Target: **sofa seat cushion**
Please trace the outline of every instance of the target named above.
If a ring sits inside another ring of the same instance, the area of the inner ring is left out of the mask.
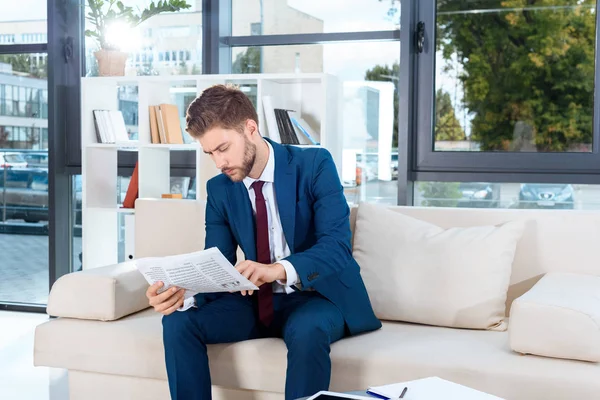
[[[510,350],[507,332],[456,329],[404,323],[385,322],[381,330],[341,340],[331,346],[332,369],[331,390],[362,390],[371,385],[380,385],[432,376],[437,376],[505,398],[518,399],[545,398],[594,398],[600,391],[600,365],[576,361],[521,356]],[[161,316],[150,309],[112,322],[90,321],[62,318],[50,321],[37,327],[35,338],[35,364],[84,371],[159,379],[166,379],[162,338]],[[280,339],[262,339],[237,343],[208,346],[213,384],[230,388],[283,392],[286,372],[286,347]]]
[[[568,273],[548,273],[526,293],[513,302],[511,310],[510,344],[512,349],[519,353],[595,362],[600,362],[600,276]]]

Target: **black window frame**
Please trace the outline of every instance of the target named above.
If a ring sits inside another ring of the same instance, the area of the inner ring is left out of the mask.
[[[437,2],[433,0],[423,0],[414,5],[412,1],[402,2],[402,16],[406,8],[410,13],[410,6],[414,7],[414,17],[411,32],[411,42],[416,41],[415,21],[425,23],[425,36],[423,52],[412,51],[401,59],[401,75],[409,71],[402,71],[408,61],[415,64],[414,77],[414,85],[417,89],[412,98],[417,106],[412,129],[406,133],[413,137],[411,170],[413,180],[453,181],[457,179],[471,179],[510,182],[600,183],[600,177],[597,173],[600,168],[600,103],[594,102],[593,130],[592,147],[591,152],[475,152],[454,152],[434,151],[434,141],[433,132],[435,97],[435,54],[436,10]],[[600,69],[597,62],[600,46],[598,29],[596,29],[595,56],[596,61],[594,98],[598,100],[600,92]],[[596,24],[600,23],[600,15],[596,14]]]

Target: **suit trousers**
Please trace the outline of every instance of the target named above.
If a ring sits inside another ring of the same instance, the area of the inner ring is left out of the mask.
[[[285,400],[291,400],[311,395],[319,391],[328,389],[331,375],[330,344],[342,338],[346,334],[344,318],[336,306],[317,292],[276,293],[273,298],[274,318],[268,328],[263,326],[258,319],[257,292],[250,296],[243,296],[238,293],[227,293],[207,296],[207,301],[198,308],[192,308],[182,312],[177,311],[163,318],[163,340],[170,393],[173,400],[211,400],[211,381],[207,351],[207,344],[229,343],[259,338],[272,337],[282,337],[288,349],[285,391]],[[256,358],[257,368],[265,361]]]

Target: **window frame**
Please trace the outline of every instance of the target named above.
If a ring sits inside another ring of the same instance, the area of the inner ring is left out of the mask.
[[[600,177],[595,175],[600,168],[600,102],[595,102],[593,107],[592,146],[591,152],[582,153],[572,152],[548,152],[544,153],[508,152],[446,152],[433,150],[434,142],[433,133],[435,97],[435,77],[436,73],[435,62],[436,0],[421,0],[417,7],[417,20],[425,22],[425,39],[423,53],[414,52],[404,57],[413,59],[416,64],[415,86],[419,89],[414,98],[417,105],[414,128],[409,133],[414,136],[415,145],[413,151],[414,157],[411,167],[415,180],[422,180],[426,177],[442,181],[449,180],[443,174],[475,174],[480,177],[488,177],[487,181],[500,178],[514,182],[521,182],[525,176],[536,181],[567,183],[564,179],[587,183],[600,183]],[[598,64],[598,56],[600,48],[600,31],[596,28],[595,55],[594,98],[598,100],[600,93],[600,68]],[[596,12],[596,25],[600,26],[600,15]],[[402,2],[402,12],[404,16],[404,7],[408,7],[408,3]],[[403,59],[401,59],[401,75],[402,69]]]

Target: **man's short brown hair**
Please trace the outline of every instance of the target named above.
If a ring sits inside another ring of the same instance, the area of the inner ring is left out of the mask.
[[[186,131],[193,137],[200,137],[207,131],[214,128],[233,129],[243,133],[244,125],[248,119],[253,119],[258,125],[258,118],[256,110],[250,100],[240,89],[233,85],[225,85],[219,84],[204,90],[202,94],[193,101],[187,109],[186,118]]]

